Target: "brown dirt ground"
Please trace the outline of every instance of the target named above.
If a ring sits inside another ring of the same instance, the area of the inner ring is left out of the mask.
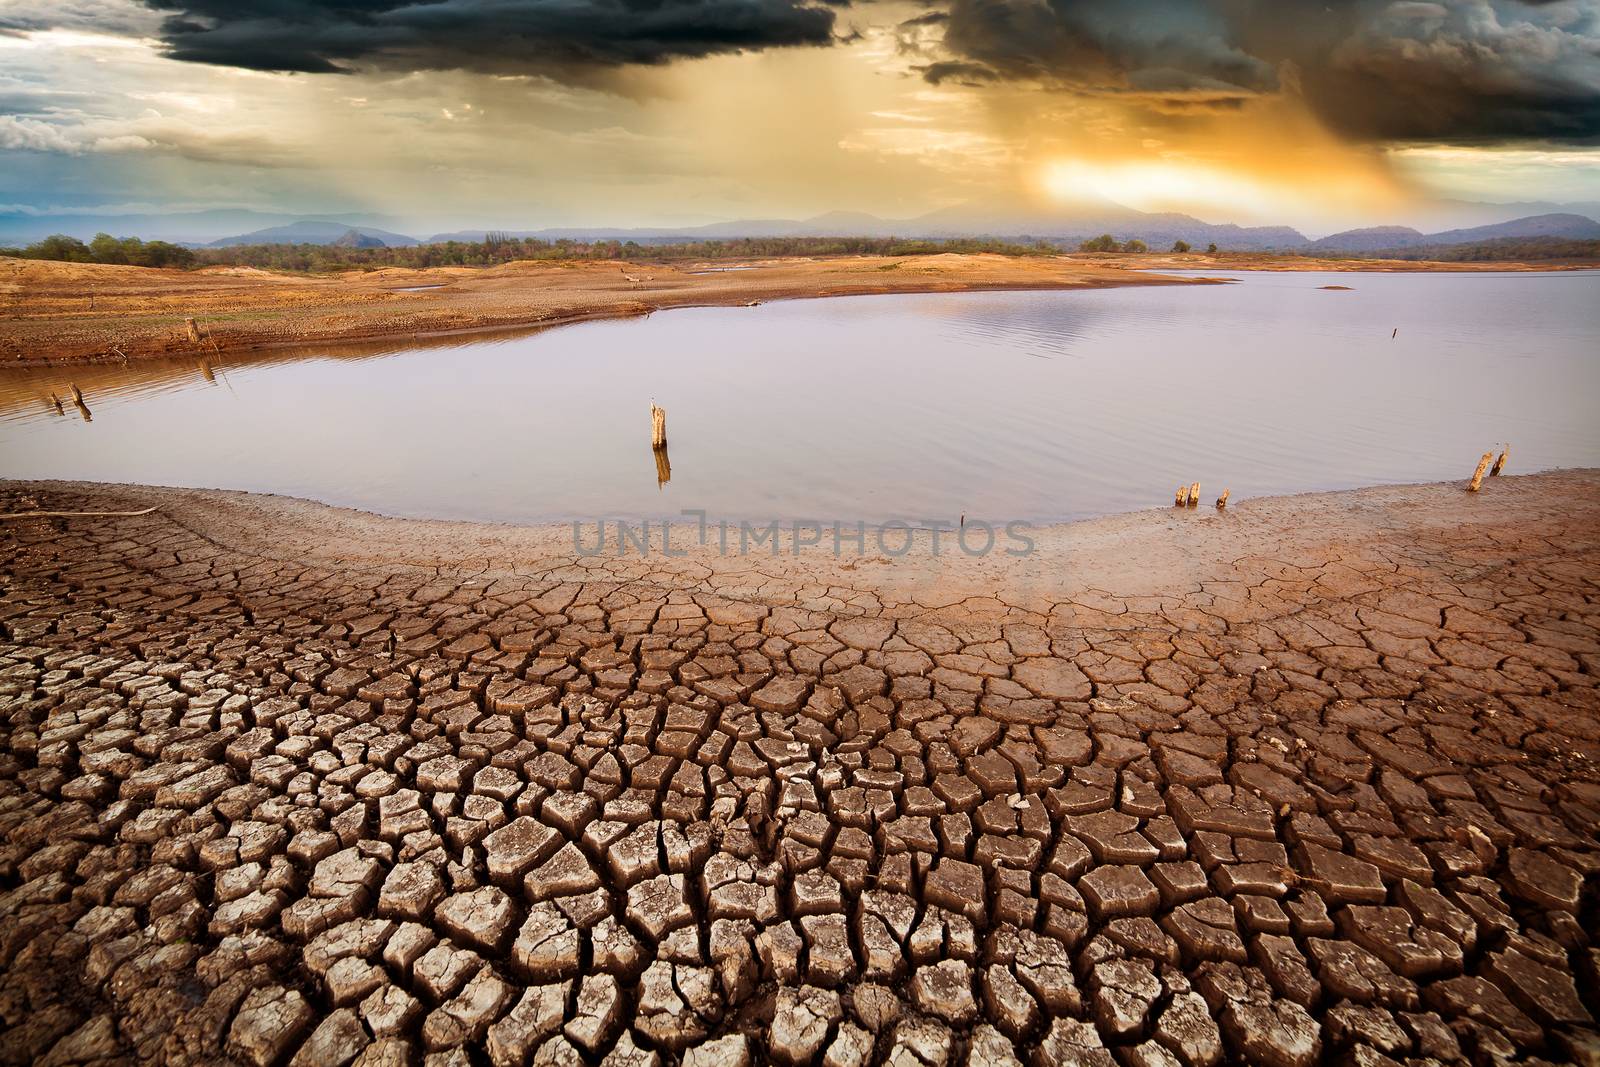
[[[905,557],[759,556],[573,556],[569,530],[388,519],[284,498],[138,487],[0,482],[0,511],[158,508],[139,517],[9,520],[0,534],[0,1063],[379,1064],[850,1064],[1188,1067],[1595,1062],[1600,1004],[1600,470],[1496,478],[1472,496],[1459,483],[1246,501],[1232,508],[1152,511],[1040,530],[1029,558],[933,556],[926,541]]]
[[[116,360],[156,355],[193,355],[288,345],[430,335],[477,330],[551,325],[586,318],[640,314],[663,308],[831,295],[1000,289],[1062,289],[1138,284],[1193,284],[1189,281],[1133,272],[1116,263],[1089,263],[1060,259],[951,254],[902,258],[862,257],[757,261],[748,270],[695,273],[711,265],[645,265],[610,262],[514,263],[494,268],[388,269],[327,275],[276,273],[244,268],[210,268],[192,272],[0,258],[0,365],[59,360]],[[206,335],[200,346],[188,340],[184,319],[194,317]],[[443,287],[419,292],[396,291],[425,284]]]
[[[588,318],[644,314],[662,308],[852,294],[1083,288],[1123,285],[1204,284],[1208,279],[1163,277],[1154,271],[1173,270],[1453,271],[1567,269],[1546,264],[1449,264],[1311,259],[1257,254],[1150,254],[1142,255],[1080,255],[1040,258],[947,254],[934,256],[797,258],[751,261],[747,270],[709,271],[728,262],[655,265],[610,262],[514,263],[492,268],[387,269],[326,275],[269,272],[248,268],[209,268],[193,272],[0,258],[0,365],[109,361],[165,355],[195,356],[283,346],[430,337],[473,331],[554,325]],[[196,318],[206,336],[198,346],[188,339],[184,319]],[[396,291],[425,284],[442,287],[419,292]]]

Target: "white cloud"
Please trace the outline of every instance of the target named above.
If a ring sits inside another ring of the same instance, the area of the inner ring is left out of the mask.
[[[5,115],[0,117],[0,149],[77,154],[83,150],[81,143],[55,125],[33,119]]]

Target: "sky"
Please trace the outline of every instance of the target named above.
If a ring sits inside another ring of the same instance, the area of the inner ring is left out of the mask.
[[[680,225],[735,218],[799,218],[840,209],[902,219],[961,204],[1047,213],[1106,198],[1142,210],[1184,210],[1208,221],[1297,225],[1311,234],[1364,223],[1423,222],[1439,200],[1600,202],[1600,0],[569,0],[0,0],[0,213],[114,213],[240,207],[295,213],[380,212],[431,230],[455,226]]]

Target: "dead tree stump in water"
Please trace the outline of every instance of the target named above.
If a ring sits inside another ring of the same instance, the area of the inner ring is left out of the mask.
[[[1231,489],[1226,488],[1218,498],[1215,504],[1216,508],[1220,511],[1226,508]]]
[[[1174,507],[1181,507],[1185,506],[1187,499],[1188,489],[1186,485],[1181,485],[1176,489]]]
[[[202,343],[202,336],[199,328],[194,318],[185,318],[185,324],[188,336],[191,343],[198,344]]]
[[[1192,508],[1197,506],[1200,498],[1200,482],[1194,482],[1189,488],[1187,495],[1187,506]]]
[[[664,409],[656,405],[652,401],[651,408],[652,434],[652,448],[661,449],[666,446],[665,413]]]
[[[1483,477],[1494,457],[1493,451],[1484,454],[1481,458],[1467,488],[1470,493],[1479,491]]]
[[[1489,472],[1490,476],[1497,476],[1501,474],[1507,461],[1509,454],[1509,443],[1500,454],[1493,464]]]

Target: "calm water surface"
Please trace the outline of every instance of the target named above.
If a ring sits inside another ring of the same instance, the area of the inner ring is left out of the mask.
[[[0,372],[0,472],[12,476],[103,480],[278,492],[398,515],[513,521],[672,516],[690,507],[733,519],[1068,519],[1168,504],[1179,482],[1202,481],[1207,500],[1226,485],[1234,497],[1466,477],[1483,451],[1509,440],[1512,472],[1600,463],[1600,274],[1336,274],[1244,272],[1233,285],[1052,292],[913,295],[778,302],[757,307],[677,310],[638,320],[590,323],[532,335],[375,354],[318,353],[93,369]],[[667,408],[672,480],[660,486],[648,438],[651,400]],[[77,381],[93,418],[81,419],[66,386]],[[52,390],[68,399],[62,416],[40,399]]]

